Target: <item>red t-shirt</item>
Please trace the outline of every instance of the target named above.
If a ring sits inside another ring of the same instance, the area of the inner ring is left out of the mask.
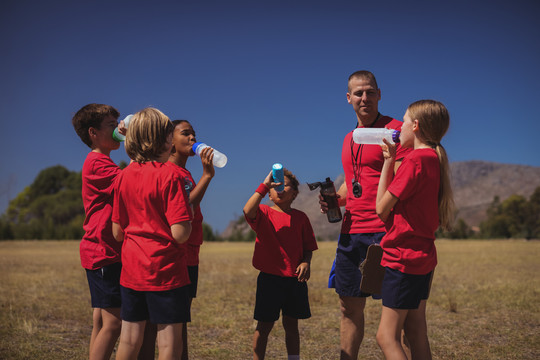
[[[122,250],[122,268],[120,284],[125,287],[138,291],[163,291],[178,288],[190,283],[187,270],[185,245],[178,244],[172,237],[170,225],[186,221],[191,221],[192,216],[183,184],[183,179],[163,163],[155,162],[137,163],[133,161],[122,173],[118,178],[114,201],[112,221],[119,224],[124,232],[124,240]]]
[[[106,155],[92,151],[87,156],[82,169],[82,196],[86,217],[83,226],[85,233],[80,243],[80,256],[82,268],[93,270],[121,261],[121,244],[116,241],[112,234],[111,218],[113,201],[113,191],[116,177],[121,173],[120,168]]]
[[[257,234],[252,262],[253,266],[260,271],[270,274],[286,277],[296,277],[296,269],[303,258],[304,251],[313,251],[318,249],[313,230],[307,215],[300,210],[294,209],[287,213],[281,212],[273,209],[263,204],[259,206],[255,219],[250,219],[246,217],[247,222]]]
[[[345,181],[347,188],[347,200],[341,229],[341,233],[347,234],[366,233],[384,232],[385,228],[383,223],[378,217],[375,210],[377,189],[384,159],[382,153],[381,145],[366,145],[356,144],[352,139],[352,131],[346,135],[343,143],[342,152],[342,163],[345,175]],[[372,127],[377,128],[387,128],[400,130],[403,123],[388,116],[381,116]],[[354,197],[352,186],[352,181],[354,177],[357,181],[359,176],[362,189],[362,195],[358,198]],[[398,143],[396,159],[402,159],[411,150],[402,148]],[[354,169],[353,162],[356,163],[356,175]]]
[[[192,229],[190,236],[186,243],[187,245],[187,266],[197,266],[199,263],[199,257],[200,247],[203,242],[203,231],[202,227],[203,217],[199,204],[195,207],[191,206],[192,212],[193,212]],[[191,174],[188,170],[177,165],[171,162],[167,162],[167,165],[179,173],[179,174],[184,181],[184,187],[189,200],[190,192],[197,186]]]
[[[389,230],[380,243],[384,251],[381,265],[409,274],[423,275],[432,271],[437,263],[437,257],[435,245],[435,232],[439,225],[438,198],[440,179],[440,164],[436,152],[432,149],[418,149],[413,151],[404,159],[387,190],[399,199],[393,209],[387,222]]]

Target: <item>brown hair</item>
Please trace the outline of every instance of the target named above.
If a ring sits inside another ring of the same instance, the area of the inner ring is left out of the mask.
[[[187,123],[191,125],[189,121],[184,119],[180,119],[178,120],[172,120],[172,123],[175,128],[176,128],[176,126],[183,123]]]
[[[125,143],[126,152],[130,158],[139,163],[156,160],[165,150],[166,141],[168,136],[174,131],[174,126],[168,117],[159,110],[154,108],[148,107],[136,113],[131,120],[127,131]]]
[[[285,176],[289,179],[290,183],[294,190],[299,191],[299,182],[296,177],[292,172],[285,168],[283,169],[284,173],[284,177]]]
[[[452,227],[455,215],[454,210],[455,209],[451,184],[448,158],[445,148],[439,143],[449,128],[450,118],[448,111],[442,103],[434,100],[420,100],[410,104],[407,110],[412,120],[418,120],[418,131],[417,136],[421,141],[430,146],[435,150],[438,156],[440,164],[439,210],[440,225],[443,229],[448,230]]]
[[[352,79],[360,78],[363,79],[367,80],[375,86],[375,89],[378,89],[378,85],[375,77],[374,74],[369,71],[365,70],[361,70],[353,73],[349,76],[348,81],[348,91],[349,93],[351,91],[350,87],[350,83]]]
[[[77,134],[86,145],[92,148],[92,141],[89,135],[89,128],[94,127],[92,128],[100,129],[103,120],[109,115],[117,119],[119,118],[120,114],[115,108],[109,105],[92,103],[82,107],[72,118],[72,124]]]

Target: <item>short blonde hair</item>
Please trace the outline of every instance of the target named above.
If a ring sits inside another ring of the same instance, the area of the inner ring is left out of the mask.
[[[126,152],[130,158],[139,163],[156,160],[166,149],[167,136],[174,131],[174,126],[168,117],[158,109],[148,107],[136,113],[131,120],[127,131],[125,143]]]

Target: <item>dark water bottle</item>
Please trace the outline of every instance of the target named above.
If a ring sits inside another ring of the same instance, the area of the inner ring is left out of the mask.
[[[327,216],[329,223],[334,223],[338,222],[342,220],[342,216],[338,201],[337,195],[334,184],[328,176],[325,182],[308,183],[309,190],[314,190],[320,186],[320,193],[323,197],[324,201],[328,204]]]

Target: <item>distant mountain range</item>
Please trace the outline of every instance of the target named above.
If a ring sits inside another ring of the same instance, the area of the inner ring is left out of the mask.
[[[469,226],[476,227],[486,218],[486,211],[496,195],[503,200],[514,194],[521,195],[528,198],[540,184],[540,167],[479,161],[467,161],[465,162],[455,162],[450,164],[455,204],[458,210],[457,218],[462,218]],[[326,215],[320,213],[318,202],[318,190],[310,191],[304,182],[300,187],[300,192],[292,206],[305,212],[310,219],[316,236],[323,239],[338,239],[341,223],[332,224],[327,221]],[[221,236],[228,237],[235,231],[244,232],[250,230],[245,222],[235,220],[230,223]],[[344,175],[340,174],[334,181],[337,188],[344,182]]]

